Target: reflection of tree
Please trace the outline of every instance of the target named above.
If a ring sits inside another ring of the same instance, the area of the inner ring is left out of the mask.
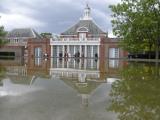
[[[121,72],[122,79],[113,83],[110,95],[111,97],[111,103],[108,109],[109,110],[118,113],[118,118],[121,120],[160,120],[160,79],[156,75],[155,77],[156,70],[154,66],[150,66],[143,64],[139,64],[135,63],[137,64],[132,64],[130,65]]]
[[[5,68],[4,67],[0,65],[0,78],[4,76],[5,72]]]
[[[5,75],[5,68],[4,67],[0,65],[0,86],[2,84],[1,81]]]

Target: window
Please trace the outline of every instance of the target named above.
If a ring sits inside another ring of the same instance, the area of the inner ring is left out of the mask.
[[[86,38],[86,33],[79,33],[79,36],[80,40],[84,41]]]
[[[109,48],[109,58],[119,58],[119,48]]]
[[[42,51],[40,47],[36,47],[38,48],[35,48],[35,57],[42,57]]]

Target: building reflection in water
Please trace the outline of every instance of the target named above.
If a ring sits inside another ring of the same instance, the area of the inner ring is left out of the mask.
[[[58,78],[64,82],[66,84],[78,92],[78,96],[81,96],[83,106],[87,107],[89,103],[89,99],[92,94],[93,94],[97,87],[103,83],[110,83],[111,80],[115,80],[119,78],[118,72],[121,67],[123,67],[123,62],[112,60],[89,59],[62,59],[56,58],[46,59],[40,58],[36,58],[34,59],[21,59],[21,62],[17,63],[16,61],[4,65],[6,72],[5,74],[7,78],[8,78],[13,82],[11,83],[19,84],[23,84],[30,85],[34,84],[34,83],[37,78],[37,77],[42,78],[53,79]]]
[[[119,60],[109,60],[109,68],[118,68],[119,66]]]
[[[107,80],[109,80],[108,82],[114,81],[115,80],[119,78],[118,72],[120,68],[118,68],[124,66],[118,64],[123,64],[123,63],[117,60],[109,60],[91,59],[66,59],[52,58],[51,61],[50,75],[53,77],[57,77],[71,87],[77,91],[82,100],[82,105],[86,107],[88,106],[89,102],[90,95],[92,94],[97,87],[103,83],[107,83]]]
[[[0,87],[0,94],[1,96],[10,95],[12,96],[24,94],[30,92],[32,92],[40,89],[38,88],[33,85],[35,81],[38,77],[47,78],[49,78],[49,74],[50,62],[49,60],[47,61],[41,58],[29,59],[20,58],[16,58],[16,60],[8,60],[6,63],[6,60],[2,60],[1,59],[0,64],[5,70],[5,72],[3,76],[4,77],[0,77],[0,83],[2,87]]]
[[[100,79],[99,62],[98,60],[92,59],[61,59],[57,58],[50,61],[52,62],[51,64],[50,75],[53,76],[59,77],[60,79],[61,80],[69,86],[74,89],[78,92],[78,96],[80,96],[82,100],[82,105],[86,107],[88,106],[89,101],[89,97],[93,90],[97,88],[101,81],[102,82],[106,82],[105,79],[106,78]]]

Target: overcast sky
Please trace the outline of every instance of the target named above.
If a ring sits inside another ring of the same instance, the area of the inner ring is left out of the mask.
[[[3,25],[7,31],[8,31],[14,28],[24,28],[29,27],[33,28],[40,33],[41,32],[49,32],[59,34],[67,29],[71,26],[73,25],[82,17],[84,8],[85,8],[86,2],[88,2],[90,7],[91,7],[92,16],[97,25],[105,31],[108,31],[111,37],[112,26],[111,28],[111,12],[108,6],[112,4],[116,4],[121,1],[119,0],[0,0],[0,15],[1,17],[0,21],[0,25]]]

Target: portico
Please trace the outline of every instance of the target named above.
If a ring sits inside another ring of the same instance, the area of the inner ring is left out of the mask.
[[[99,58],[100,56],[100,49],[102,38],[106,38],[107,37],[107,33],[103,32],[94,22],[92,19],[91,14],[91,10],[89,6],[87,5],[84,11],[84,14],[82,18],[80,18],[79,22],[64,32],[56,39],[52,39],[50,40],[51,50],[51,57],[69,57],[88,58]]]
[[[98,42],[97,45],[93,44],[87,44],[89,45],[83,44],[79,45],[75,44],[77,45],[71,45],[67,44],[59,45],[61,44],[56,45],[53,43],[54,45],[51,46],[51,53],[53,53],[53,56],[51,57],[80,57],[84,58],[82,57],[87,58],[85,57],[92,58],[99,57],[99,46],[100,46]]]

